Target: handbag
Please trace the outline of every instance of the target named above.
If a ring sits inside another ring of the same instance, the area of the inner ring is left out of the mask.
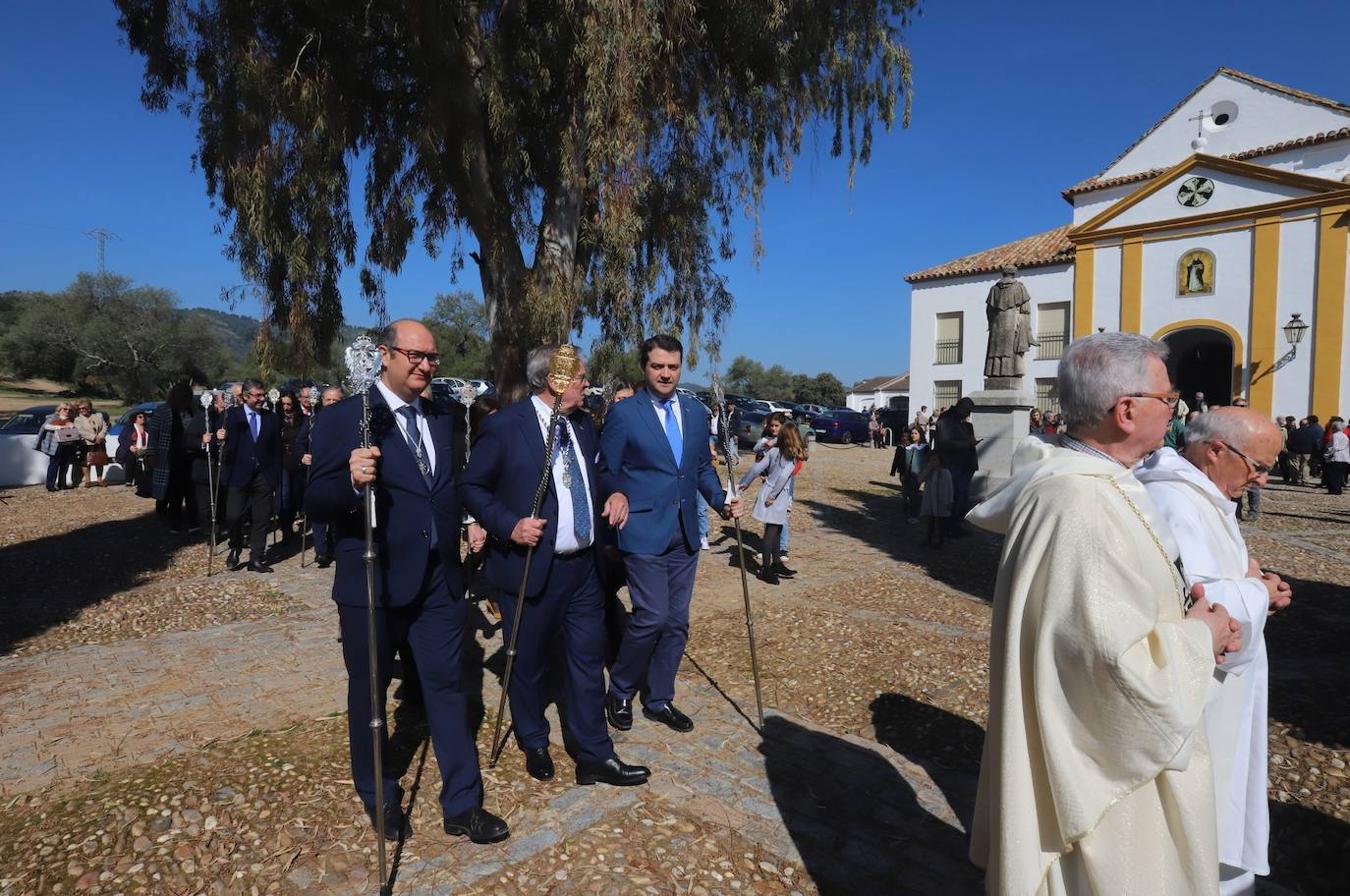
[[[109,464],[109,458],[106,451],[106,440],[100,440],[90,446],[86,456],[86,464],[90,466],[99,466]]]
[[[55,430],[55,441],[59,444],[66,444],[77,441],[81,438],[78,431],[74,426],[65,426]]]

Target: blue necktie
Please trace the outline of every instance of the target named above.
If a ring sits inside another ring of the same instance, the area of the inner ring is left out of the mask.
[[[671,398],[664,402],[665,416],[665,432],[678,468],[682,460],[682,437],[676,417],[675,399]]]
[[[406,439],[413,452],[419,470],[428,488],[433,488],[433,475],[427,455],[423,447],[416,409],[410,405],[405,405],[399,409],[399,413],[404,417],[406,425]]]
[[[570,439],[567,423],[559,421],[559,449],[567,468],[573,515],[573,527],[579,546],[584,547],[589,543],[592,529],[591,511],[586,490],[586,485],[581,471],[580,464]]]
[[[257,412],[250,412],[249,417],[250,428],[253,440],[256,442],[258,440],[260,429],[260,419]]]

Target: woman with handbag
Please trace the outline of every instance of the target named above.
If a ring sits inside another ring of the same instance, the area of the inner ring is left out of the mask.
[[[76,456],[77,444],[80,440],[71,418],[72,406],[63,403],[57,406],[55,413],[44,422],[39,437],[37,449],[49,457],[46,479],[47,491],[53,492],[66,488],[68,475]]]
[[[80,435],[83,449],[82,464],[83,476],[82,481],[86,489],[93,485],[106,486],[104,470],[109,461],[106,449],[107,421],[101,413],[95,414],[92,405],[87,399],[78,404],[78,415],[73,422]],[[97,482],[93,477],[97,473]]]

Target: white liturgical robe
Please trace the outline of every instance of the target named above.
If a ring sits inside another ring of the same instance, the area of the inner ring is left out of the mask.
[[[1268,874],[1269,813],[1267,800],[1268,662],[1263,633],[1269,605],[1268,591],[1260,580],[1248,576],[1249,556],[1236,519],[1236,506],[1200,470],[1170,448],[1161,449],[1136,473],[1176,538],[1189,582],[1204,582],[1207,600],[1224,606],[1241,627],[1242,647],[1215,670],[1204,717],[1215,775],[1219,838],[1219,859],[1224,864],[1262,875]]]
[[[998,894],[1112,894],[1116,896],[1191,896],[1218,892],[1218,875],[1213,784],[1201,717],[1214,666],[1210,631],[1202,621],[1185,619],[1174,541],[1133,472],[1109,460],[1048,444],[1032,437],[1016,449],[1011,482],[967,515],[975,525],[1006,536],[996,585],[991,636],[989,716],[972,829],[971,859],[986,870],[986,890]]]

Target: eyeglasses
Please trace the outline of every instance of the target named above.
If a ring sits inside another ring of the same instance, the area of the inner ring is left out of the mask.
[[[1234,447],[1225,441],[1220,440],[1219,443],[1228,450],[1243,459],[1253,470],[1256,475],[1264,475],[1269,474],[1272,470],[1272,466],[1255,461],[1247,455]]]
[[[1128,393],[1120,397],[1123,398],[1150,398],[1158,400],[1162,402],[1172,409],[1176,408],[1180,399],[1180,392],[1175,390],[1165,392],[1142,392]],[[1107,408],[1108,413],[1115,408],[1115,403],[1111,407]],[[1120,399],[1117,399],[1117,405]]]
[[[248,393],[246,397],[255,398],[261,398],[265,397],[265,393],[260,391],[252,391]]]
[[[418,366],[425,361],[432,367],[437,367],[441,364],[442,356],[439,352],[424,352],[416,350],[410,350],[394,346],[386,346],[389,350],[403,354],[414,367]]]

